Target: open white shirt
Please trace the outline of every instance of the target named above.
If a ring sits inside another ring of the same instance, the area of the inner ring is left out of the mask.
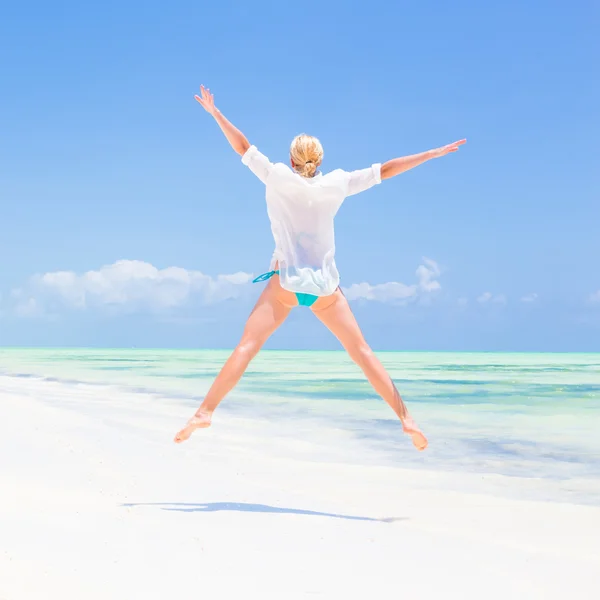
[[[289,291],[324,296],[332,294],[339,286],[339,274],[335,262],[334,217],[346,197],[362,192],[381,182],[381,164],[374,164],[370,168],[348,172],[338,169],[324,175],[319,172],[312,178],[304,178],[283,163],[271,163],[255,146],[251,146],[242,157],[242,161],[266,186],[267,210],[275,243],[275,249],[270,268],[275,270],[275,264],[279,265],[281,287]]]

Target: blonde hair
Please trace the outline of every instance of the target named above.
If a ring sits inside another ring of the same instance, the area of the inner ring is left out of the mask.
[[[297,173],[304,177],[310,178],[314,176],[318,167],[321,163],[324,155],[323,148],[319,140],[315,137],[305,134],[300,134],[293,139],[290,149],[290,155]]]

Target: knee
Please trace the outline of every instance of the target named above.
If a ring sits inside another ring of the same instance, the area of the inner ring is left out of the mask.
[[[259,351],[262,345],[259,341],[250,339],[242,340],[238,345],[235,350],[235,355],[241,360],[248,363],[254,358]]]
[[[366,343],[362,343],[352,347],[348,349],[348,353],[353,361],[359,366],[363,367],[367,365],[373,360],[374,354],[370,347]]]

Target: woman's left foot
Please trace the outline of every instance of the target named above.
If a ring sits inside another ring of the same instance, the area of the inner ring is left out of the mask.
[[[211,414],[207,413],[202,413],[191,418],[186,425],[174,438],[175,443],[181,443],[189,438],[196,429],[209,427],[211,424]]]
[[[414,445],[419,451],[423,451],[427,447],[428,443],[427,439],[416,424],[411,418],[407,418],[402,421],[403,431],[411,436]]]

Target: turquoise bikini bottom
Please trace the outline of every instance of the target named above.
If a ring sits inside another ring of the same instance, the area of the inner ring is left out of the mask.
[[[303,293],[295,293],[298,300],[299,305],[304,306],[310,307],[320,297],[315,295]],[[255,283],[269,280],[272,277],[276,274],[279,275],[279,270],[275,271],[271,271],[260,275],[253,280],[253,283]]]

